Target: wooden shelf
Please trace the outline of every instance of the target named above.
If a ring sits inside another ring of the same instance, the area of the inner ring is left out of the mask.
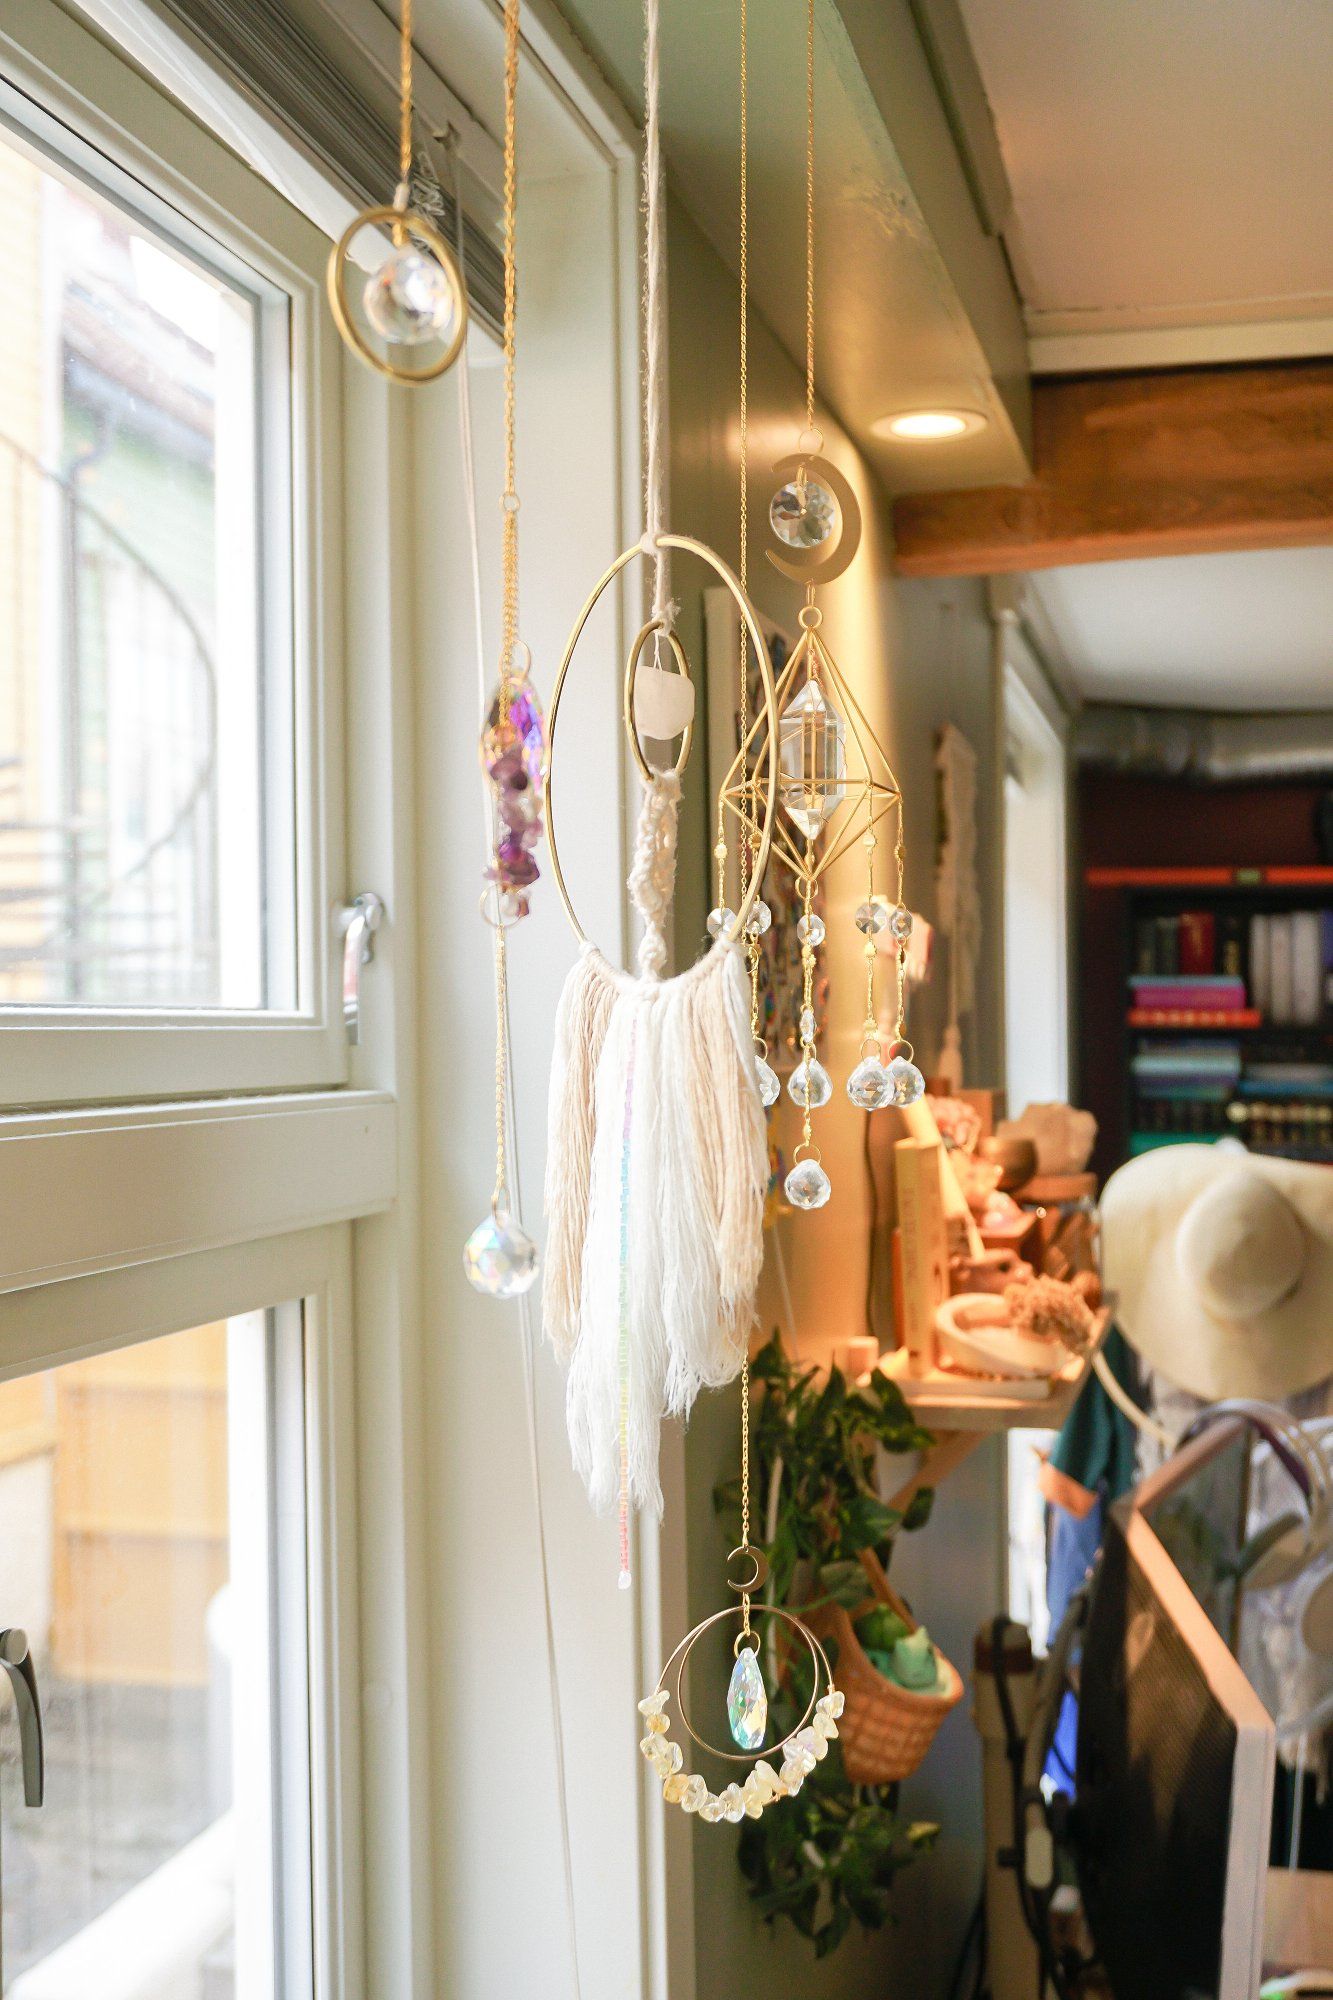
[[[1072,1358],[1067,1367],[1055,1378],[1047,1395],[1039,1399],[998,1394],[978,1395],[963,1374],[933,1368],[924,1378],[910,1375],[910,1357],[905,1349],[895,1349],[881,1356],[879,1370],[896,1383],[915,1417],[931,1432],[964,1432],[984,1434],[1013,1429],[1059,1429],[1068,1415],[1091,1370],[1093,1354],[1099,1350],[1110,1326],[1110,1310],[1100,1312],[1089,1352]]]
[[[1192,889],[1197,888],[1231,890],[1333,888],[1333,865],[1248,865],[1169,868],[1141,867],[1088,867],[1083,879],[1088,888]]]

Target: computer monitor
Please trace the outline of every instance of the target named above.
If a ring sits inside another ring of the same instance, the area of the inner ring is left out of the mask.
[[[1204,1434],[1111,1512],[1085,1630],[1080,1681],[1075,1806],[1071,1828],[1085,1916],[1117,2000],[1255,2000],[1259,1988],[1275,1759],[1275,1727],[1233,1656],[1227,1639],[1236,1614],[1228,1542],[1243,1529],[1246,1454],[1229,1426]],[[1168,1550],[1167,1541],[1196,1552],[1197,1596]]]

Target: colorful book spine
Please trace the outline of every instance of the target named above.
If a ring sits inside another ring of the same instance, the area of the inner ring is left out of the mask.
[[[1244,984],[1238,980],[1209,978],[1164,980],[1143,980],[1136,978],[1130,981],[1134,1004],[1139,1007],[1160,1008],[1177,1008],[1206,1007],[1212,1010],[1242,1009],[1248,1004]]]
[[[1216,968],[1216,919],[1212,911],[1186,911],[1178,918],[1178,968],[1181,975],[1212,975]]]
[[[1246,1029],[1260,1027],[1263,1019],[1256,1008],[1148,1007],[1135,1006],[1129,1010],[1127,1018],[1129,1027],[1149,1029],[1190,1028]]]

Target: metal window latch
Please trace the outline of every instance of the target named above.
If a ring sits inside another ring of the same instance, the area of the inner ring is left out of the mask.
[[[372,960],[374,953],[373,940],[386,911],[382,899],[372,891],[362,893],[337,913],[343,940],[342,985],[344,1022],[348,1043],[354,1046],[360,1043],[360,997],[361,967]]]
[[[13,1686],[19,1728],[25,1804],[30,1807],[41,1807],[44,1795],[44,1741],[40,1702],[35,1672],[26,1635],[20,1628],[0,1630],[0,1664]]]

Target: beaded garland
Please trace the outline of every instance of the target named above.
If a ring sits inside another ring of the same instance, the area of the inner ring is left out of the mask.
[[[696,1814],[707,1823],[738,1823],[745,1818],[758,1819],[769,1805],[798,1793],[815,1765],[827,1755],[829,1741],[838,1736],[837,1721],[845,1706],[843,1692],[833,1687],[815,1703],[811,1724],[795,1731],[775,1747],[774,1756],[782,1756],[780,1770],[764,1758],[757,1761],[742,1785],[732,1781],[719,1795],[711,1792],[701,1775],[685,1773],[682,1747],[669,1736],[668,1692],[660,1688],[637,1704],[647,1732],[638,1747],[661,1784],[664,1803],[679,1804],[683,1812]]]

